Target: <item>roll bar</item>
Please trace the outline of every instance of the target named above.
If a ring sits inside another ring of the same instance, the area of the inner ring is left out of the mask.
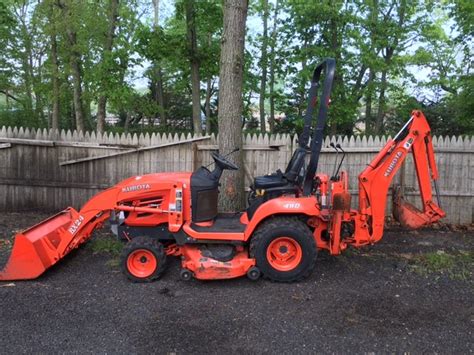
[[[315,128],[313,132],[311,144],[310,148],[311,152],[310,161],[307,167],[303,188],[303,196],[309,196],[313,190],[314,178],[318,165],[320,152],[322,147],[323,135],[323,131],[326,123],[329,104],[330,95],[334,79],[336,63],[334,58],[327,58],[316,67],[313,73],[308,99],[308,104],[304,119],[304,128],[299,140],[299,147],[306,148],[308,144],[314,111],[317,103],[317,96],[320,85],[321,77],[324,69],[324,79],[322,93],[321,91],[319,110]]]

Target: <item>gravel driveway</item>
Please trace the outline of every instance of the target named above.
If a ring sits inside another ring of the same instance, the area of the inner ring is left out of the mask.
[[[203,282],[195,280],[189,282],[179,281],[179,265],[177,261],[172,262],[162,280],[148,284],[133,284],[126,280],[117,268],[113,254],[94,252],[94,241],[71,254],[37,280],[25,282],[0,283],[0,313],[1,327],[0,348],[2,353],[55,353],[59,352],[124,353],[224,353],[407,352],[470,353],[474,351],[473,329],[474,321],[472,266],[474,239],[472,229],[454,231],[446,228],[413,232],[392,228],[387,231],[382,242],[372,247],[349,251],[339,257],[332,257],[320,252],[315,271],[309,279],[296,284],[277,284],[262,280],[253,282],[245,278],[223,281]],[[0,256],[5,260],[10,246],[9,239],[16,230],[23,229],[48,216],[40,213],[0,215],[0,239]],[[437,254],[443,264],[446,256],[454,256],[445,266],[437,267]],[[107,232],[101,232],[96,238],[110,238]],[[466,260],[457,265],[457,255]]]

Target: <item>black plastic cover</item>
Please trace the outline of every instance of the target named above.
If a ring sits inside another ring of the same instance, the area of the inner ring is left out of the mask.
[[[206,167],[201,167],[191,175],[191,191],[192,213],[192,222],[201,222],[214,219],[217,215],[217,202],[218,194],[219,178],[214,175]]]

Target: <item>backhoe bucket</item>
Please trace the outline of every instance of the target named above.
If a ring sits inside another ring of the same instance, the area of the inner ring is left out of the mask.
[[[400,186],[394,187],[393,194],[393,210],[392,212],[394,217],[403,227],[411,229],[417,229],[434,222],[422,211],[404,199]]]
[[[0,281],[33,279],[39,276],[48,268],[53,265],[69,251],[67,247],[74,237],[68,229],[74,221],[76,221],[80,214],[72,208],[68,208],[54,216],[16,235],[11,255],[4,269],[0,271]]]

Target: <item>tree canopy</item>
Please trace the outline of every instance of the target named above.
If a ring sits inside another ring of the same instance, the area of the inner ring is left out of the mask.
[[[3,0],[0,7],[0,125],[77,129],[88,130],[216,132],[219,103],[219,72],[223,27],[223,6],[220,0],[135,0],[78,1],[72,0]],[[308,85],[313,68],[325,57],[336,58],[337,67],[327,131],[334,134],[393,134],[414,108],[424,110],[436,134],[474,134],[474,80],[471,72],[474,28],[474,3],[469,0],[433,1],[411,0],[355,0],[349,1],[251,0],[249,4],[243,68],[242,129],[249,132],[296,133],[302,126],[302,114],[306,105]]]

